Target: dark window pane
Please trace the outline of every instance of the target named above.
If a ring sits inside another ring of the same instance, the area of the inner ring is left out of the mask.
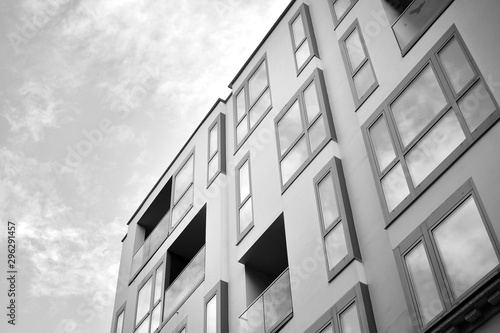
[[[381,116],[373,125],[370,129],[370,134],[374,149],[380,172],[382,171],[393,161],[396,156],[386,121],[384,116]]]
[[[450,281],[454,297],[458,298],[500,263],[488,235],[473,197],[471,196],[451,215],[436,228],[433,233],[437,246],[438,250],[443,262],[447,276]]]
[[[281,155],[288,149],[303,131],[300,109],[299,104],[297,99],[294,103],[282,118],[278,121],[278,129],[280,144]]]
[[[475,73],[467,59],[456,38],[453,38],[439,53],[439,57],[446,73],[452,85],[455,92],[458,93],[470,82],[474,79]]]
[[[477,129],[481,123],[495,111],[495,106],[483,83],[479,82],[469,91],[466,94],[458,103],[460,109],[471,132]]]
[[[412,286],[416,296],[419,311],[424,325],[430,322],[436,316],[443,311],[443,306],[439,296],[437,286],[434,279],[426,252],[422,243],[420,243],[405,256],[406,263],[410,277]]]
[[[409,190],[402,167],[400,163],[398,163],[382,180],[382,186],[386,202],[389,212],[390,212],[399,205],[399,203],[409,195]]]
[[[466,138],[461,128],[457,118],[452,109],[418,142],[418,144],[411,150],[406,159],[412,180],[415,186],[418,186],[443,160],[451,154]]]
[[[421,72],[391,106],[396,122],[398,130],[404,145],[407,146],[434,117],[446,106],[447,102],[435,75],[430,65],[427,65],[425,69]]]

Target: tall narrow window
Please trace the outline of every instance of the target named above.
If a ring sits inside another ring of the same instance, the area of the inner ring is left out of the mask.
[[[482,203],[477,195],[473,181],[469,180],[460,188],[394,250],[403,285],[409,292],[410,297],[407,301],[415,324],[423,331],[442,317],[446,313],[451,312],[482,284],[495,275],[500,265],[500,256],[497,242],[490,229],[490,224],[482,207]],[[481,304],[488,303],[476,298],[468,297],[467,301],[472,310],[482,306],[472,303],[477,302]],[[468,313],[463,308],[459,312]]]
[[[455,27],[452,27],[387,99],[365,124],[363,133],[367,144],[373,172],[377,179],[381,201],[389,224],[462,154],[500,118],[500,110],[477,67],[467,50]]]
[[[227,290],[227,282],[223,281],[219,281],[209,292],[204,298],[205,305],[204,326],[204,333],[221,333],[228,332],[228,313]]]
[[[123,333],[124,318],[125,310],[125,306],[122,306],[118,311],[119,315],[116,317],[115,328],[114,332],[117,333]]]
[[[335,134],[327,97],[325,87],[323,76],[321,70],[317,69],[314,72],[287,105],[284,110],[279,113],[275,120],[282,185],[284,191],[298,175],[326,144],[332,137],[335,141]]]
[[[333,18],[335,26],[336,28],[340,23],[354,6],[357,2],[359,0],[329,0],[329,3]]]
[[[361,258],[348,198],[347,190],[343,174],[341,161],[336,158],[331,162],[314,178],[315,190],[319,209],[320,223],[320,227],[322,232],[327,262],[327,269],[329,282],[356,257],[359,261]]]
[[[268,77],[267,61],[265,57],[258,62],[256,67],[235,94],[234,105],[235,151],[238,149],[262,120],[272,107],[271,96]]]
[[[173,209],[172,211],[171,230],[173,230],[181,220],[193,206],[194,194],[194,153],[192,153],[183,164],[177,173],[175,174],[173,187],[172,204]]]
[[[309,8],[306,4],[302,4],[297,12],[289,22],[289,26],[291,35],[293,49],[297,73],[298,75],[303,70],[308,63],[314,56],[319,57],[319,53],[314,34]]]
[[[162,320],[162,291],[164,266],[162,262],[160,265],[155,268],[151,276],[148,277],[139,289],[137,300],[136,317],[135,325],[136,329],[135,332],[142,333],[153,333],[160,327]]]
[[[364,101],[369,97],[378,86],[378,82],[361,32],[357,19],[340,39],[341,49],[345,64],[356,108],[359,108]]]
[[[213,182],[219,173],[225,173],[225,115],[221,113],[217,117],[215,121],[209,126],[208,135],[208,186]]]
[[[251,187],[250,164],[250,156],[248,152],[236,168],[236,174],[237,186],[236,190],[237,204],[237,219],[238,241],[239,242],[253,226],[253,212],[252,191]]]

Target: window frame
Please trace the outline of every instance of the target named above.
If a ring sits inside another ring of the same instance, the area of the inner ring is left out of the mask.
[[[203,320],[204,324],[204,328],[203,332],[206,333],[207,331],[207,306],[208,302],[212,300],[214,296],[217,297],[216,301],[217,315],[216,332],[219,333],[229,332],[228,313],[228,283],[220,279],[216,284],[204,297],[204,315]]]
[[[185,217],[191,210],[194,206],[194,186],[195,178],[196,162],[195,149],[193,148],[186,157],[173,175],[172,180],[171,208],[171,216],[169,222],[169,236],[173,231],[182,221]],[[177,177],[180,172],[190,159],[193,158],[193,178],[191,182],[178,198],[175,201],[175,189]],[[192,198],[191,203],[187,209],[183,213],[177,221],[174,221],[174,215],[173,213],[176,206],[184,197],[190,190],[193,186],[193,194]]]
[[[486,231],[498,259],[500,262],[500,245],[484,206],[472,178],[470,178],[448,198],[428,217],[399,244],[393,251],[413,327],[417,328],[421,332],[427,331],[447,317],[463,304],[468,299],[492,279],[500,272],[500,263],[455,300],[452,297],[450,284],[445,273],[445,269],[439,254],[432,232],[458,210],[469,198],[473,198]],[[420,244],[423,244],[441,302],[443,310],[424,325],[416,302],[416,298],[404,257]]]
[[[125,320],[126,301],[124,304],[119,307],[113,319],[112,331],[110,332],[114,333],[123,333],[123,332]],[[118,322],[119,316],[123,314],[122,325],[122,330],[121,332],[117,332],[118,324]]]
[[[159,332],[163,325],[163,314],[164,292],[165,277],[166,267],[164,257],[163,255],[160,260],[151,270],[141,282],[138,286],[136,294],[134,323],[133,332],[134,332],[146,321],[144,320],[149,320],[149,333]],[[139,293],[144,286],[151,278],[151,288],[150,303],[148,312],[139,320],[137,320],[137,314],[139,298]],[[160,294],[160,298],[158,302],[154,302],[154,297],[156,284],[157,272],[163,264],[163,269]],[[153,311],[158,305],[160,308],[160,322],[158,327],[155,331],[151,331],[151,321]]]
[[[250,152],[247,152],[241,159],[239,163],[235,166],[235,175],[236,191],[235,195],[237,212],[236,210],[237,239],[236,245],[238,245],[254,226],[255,215],[254,214],[255,212],[253,198],[252,182],[251,167],[250,156]],[[242,200],[240,197],[240,168],[246,163],[248,163],[249,185],[249,193],[247,197]],[[249,201],[251,201],[252,215],[252,220],[247,227],[242,230],[240,228],[240,209]]]
[[[181,333],[184,329],[186,333],[188,332],[187,328],[188,324],[187,326],[188,321],[188,317],[186,316],[180,323],[180,324],[176,326],[176,328],[171,332],[174,333]]]
[[[312,23],[312,19],[310,13],[309,6],[304,3],[302,3],[299,8],[296,12],[288,22],[291,42],[297,76],[301,75],[300,74],[314,57],[319,58],[319,51],[316,40]],[[293,30],[293,24],[299,16],[301,17],[305,35],[304,40],[300,42],[296,45],[295,37]],[[306,59],[301,66],[298,66],[296,53],[299,49],[304,43],[308,43],[310,54]]]
[[[225,129],[225,114],[220,113],[217,117],[211,124],[208,128],[207,159],[207,188],[212,184],[219,174],[226,174],[226,156],[225,148],[226,144]],[[216,151],[212,154],[210,154],[210,134],[213,128],[217,127],[217,147]],[[210,163],[218,153],[218,168],[214,175],[210,178]]]
[[[357,111],[361,106],[372,94],[378,87],[379,85],[372,61],[368,51],[358,19],[355,19],[353,23],[349,27],[339,40],[340,48],[349,83],[355,106],[355,111]],[[348,50],[347,51],[346,40],[353,34],[355,30],[357,30],[360,41],[365,57],[358,66],[354,69],[351,68],[351,62]],[[355,77],[365,65],[369,65],[374,79],[373,83],[361,97],[358,97],[357,89],[354,80]]]
[[[311,162],[323,149],[331,140],[337,142],[336,132],[335,130],[323,73],[321,69],[317,68],[313,72],[274,119],[274,123],[276,139],[276,145],[279,164],[280,183],[283,194],[305,169]],[[293,143],[285,152],[281,153],[279,132],[278,125],[279,121],[285,116],[290,109],[297,101],[299,106],[302,126],[302,132],[298,136]],[[284,184],[283,179],[281,163],[288,155],[302,138],[305,138],[307,147],[308,157],[304,162],[292,175]],[[318,100],[318,104],[320,111],[310,123],[307,122],[304,96],[304,92],[311,84],[315,84]],[[322,116],[325,129],[326,137],[318,146],[314,151],[311,151],[308,131],[316,122]]]
[[[359,0],[350,0],[350,5],[346,10],[341,16],[341,17],[337,19],[337,17],[334,5],[338,0],[328,0],[328,2],[332,16],[334,23],[334,31],[349,13],[354,6],[355,6],[358,1]]]
[[[359,323],[362,332],[366,332],[377,333],[376,325],[371,301],[368,286],[361,282],[356,282],[358,283],[343,296],[329,309],[314,322],[309,328],[305,330],[305,333],[319,333],[330,325],[332,325],[332,331],[335,333],[342,333],[341,327],[340,318],[344,311],[354,304],[356,304]]]
[[[234,146],[234,155],[243,146],[253,132],[259,125],[267,115],[273,107],[272,94],[270,82],[269,68],[266,53],[258,61],[244,81],[235,92],[233,95],[233,126],[234,134],[233,132]],[[262,64],[265,64],[266,69],[267,85],[251,105],[250,106],[249,91],[249,82]],[[270,104],[259,119],[255,122],[254,126],[250,127],[250,112],[252,109],[260,100],[267,91],[269,91]],[[238,121],[237,96],[242,92],[244,93],[245,111],[243,116]],[[238,142],[237,135],[237,126],[245,120],[247,123],[247,132],[240,142]]]
[[[396,219],[450,167],[492,127],[500,118],[500,108],[487,83],[471,55],[455,25],[451,27],[416,65],[373,114],[368,119],[362,126],[362,131],[381,206],[386,222],[386,227],[393,223]],[[391,106],[407,89],[427,66],[431,68],[439,84],[447,105],[432,118],[405,147],[398,131]],[[466,138],[430,172],[418,185],[414,186],[407,163],[406,158],[428,133],[432,131],[443,117],[452,112],[456,117]],[[456,39],[476,76],[456,95],[438,58],[439,52],[446,47],[452,39]],[[481,82],[496,109],[471,133],[463,115],[457,104]],[[395,157],[383,170],[379,172],[378,161],[370,132],[371,128],[380,118],[384,116],[388,129],[388,134],[394,149]],[[382,179],[399,165],[402,167],[409,193],[405,198],[396,205],[392,211],[388,209],[382,185]]]
[[[326,164],[318,174],[314,177],[313,182],[317,208],[325,258],[326,270],[328,278],[329,283],[339,274],[355,259],[361,262],[361,254],[355,228],[351,209],[341,160],[335,157]],[[322,213],[321,204],[321,199],[319,191],[319,183],[325,179],[330,173],[332,176],[335,194],[337,202],[339,217],[329,226],[325,230]],[[340,224],[343,224],[344,236],[348,254],[331,269],[329,267],[328,260],[328,254],[326,248],[326,236],[335,228]]]

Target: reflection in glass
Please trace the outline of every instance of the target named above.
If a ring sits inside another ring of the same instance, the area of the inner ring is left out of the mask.
[[[333,4],[335,13],[337,20],[338,20],[342,17],[349,7],[351,3],[351,0],[338,0]]]
[[[252,107],[249,112],[250,129],[251,128],[253,128],[256,123],[261,119],[271,104],[270,94],[270,90],[268,88],[266,91]]]
[[[394,115],[399,133],[405,147],[413,140],[428,123],[432,121],[435,116],[446,106],[447,102],[435,75],[430,65],[427,65],[425,69],[417,76],[400,96],[396,100],[392,105],[392,111]]]
[[[165,292],[164,299],[164,319],[169,319],[175,312],[178,308],[188,297],[201,282],[204,278],[205,274],[205,247],[203,247],[196,255],[186,267],[177,277],[168,288]]]
[[[218,126],[217,124],[210,129],[209,140],[209,156],[213,156],[213,155],[218,149]]]
[[[296,56],[297,66],[299,68],[308,60],[311,54],[311,53],[308,41],[305,41],[298,49],[296,52]]]
[[[319,117],[312,126],[308,129],[311,151],[312,152],[313,152],[317,149],[327,136],[323,119],[323,117]]]
[[[251,223],[253,221],[252,202],[252,198],[249,198],[240,209],[239,214],[239,218],[240,232],[244,231]]]
[[[462,113],[471,132],[477,129],[482,122],[495,111],[495,106],[483,83],[479,82],[469,91],[462,98],[458,103],[458,105]]]
[[[304,27],[302,19],[302,15],[298,15],[298,16],[292,24],[293,36],[295,48],[306,38]]]
[[[187,162],[186,162],[182,168],[175,177],[174,202],[178,200],[180,196],[187,188],[193,181],[194,155],[191,155]]]
[[[178,201],[172,212],[172,228],[176,226],[176,225],[186,212],[189,210],[193,203],[193,190],[194,186],[191,186],[181,199]]]
[[[324,229],[326,230],[340,217],[338,208],[336,195],[334,187],[334,182],[331,170],[318,184],[318,189],[320,200],[320,204],[321,210]]]
[[[292,308],[291,289],[289,272],[287,271],[277,279],[273,283],[266,291],[263,295],[264,303],[264,316],[266,329],[270,329],[281,322],[286,316],[292,312]]]
[[[163,278],[163,265],[162,265],[156,270],[155,285],[154,294],[153,303],[156,303],[161,297],[162,286]]]
[[[282,155],[291,146],[302,132],[303,130],[299,105],[298,99],[294,103],[282,118],[278,121],[278,129],[280,144],[280,150]]]
[[[153,230],[149,236],[150,242],[149,252],[145,259],[147,259],[141,262],[145,263],[154,253],[161,245],[168,235],[168,231],[170,219],[170,211],[165,214],[160,222]]]
[[[367,61],[362,67],[355,75],[353,79],[355,84],[358,98],[360,99],[367,93],[370,88],[376,81],[372,70],[371,63]]]
[[[400,163],[398,163],[382,180],[382,186],[384,194],[389,212],[393,211],[409,194],[409,190],[402,167]]]
[[[123,333],[123,327],[124,315],[124,311],[122,311],[118,317],[117,320],[116,329],[115,333]]]
[[[341,323],[342,333],[362,333],[362,331],[360,325],[356,304],[354,303],[346,310],[342,313],[340,317]]]
[[[454,37],[439,53],[439,57],[446,73],[454,89],[455,93],[459,93],[466,85],[474,79],[475,74],[456,38]]]
[[[329,269],[332,270],[348,253],[347,246],[345,238],[343,224],[339,223],[325,236],[325,243],[327,255]]]
[[[366,57],[362,44],[357,28],[346,38],[345,43],[346,47],[349,58],[350,68],[351,66],[351,72],[354,72],[356,70]]]
[[[151,322],[151,328],[150,332],[153,332],[160,326],[161,322],[161,303],[159,303],[154,309],[152,313]]]
[[[302,137],[283,159],[281,163],[282,178],[283,184],[286,184],[294,174],[306,161],[308,157],[308,154],[305,137]]]
[[[206,333],[217,333],[217,295],[213,296],[206,305]]]
[[[264,325],[264,309],[263,298],[261,297],[254,302],[241,316],[239,319],[239,333],[260,333],[265,332]]]
[[[266,63],[264,60],[259,67],[249,80],[248,86],[249,88],[249,100],[251,106],[257,98],[268,85],[267,78],[267,74]]]
[[[407,162],[411,177],[415,186],[417,186],[449,155],[465,140],[465,136],[461,128],[455,113],[451,110],[427,133],[411,151],[407,156]]]
[[[208,174],[209,179],[212,179],[216,174],[219,169],[219,161],[218,152],[209,162],[208,168],[209,176]]]
[[[390,136],[388,127],[383,115],[371,126],[370,130],[369,130],[375,153],[378,164],[379,170],[382,171],[393,161],[396,156],[395,153]]]
[[[248,131],[248,125],[247,121],[246,116],[244,116],[242,121],[238,124],[236,128],[237,142],[238,144],[241,143],[245,136],[247,135]]]
[[[148,280],[140,290],[138,296],[137,306],[136,319],[136,326],[140,320],[148,313],[150,309],[151,295],[152,282],[152,278],[149,278]]]
[[[250,194],[250,181],[249,168],[249,164],[248,160],[244,162],[244,164],[240,167],[239,172],[239,191],[240,191],[239,195],[240,201],[239,203],[243,202]]]
[[[436,316],[443,311],[443,306],[439,296],[437,286],[434,279],[426,252],[422,243],[420,243],[405,256],[406,263],[410,277],[412,286],[415,293],[420,314],[424,325],[430,322]]]
[[[314,119],[320,112],[319,102],[316,87],[315,81],[313,81],[304,91],[304,97],[306,112],[307,120],[308,124],[312,122]]]
[[[245,104],[245,93],[243,88],[238,94],[236,97],[237,105],[236,104],[237,112],[237,120],[239,121],[244,115],[246,111]]]
[[[455,299],[459,297],[463,294],[483,277],[499,264],[497,256],[488,235],[476,204],[472,196],[471,196],[451,215],[436,228],[433,233],[439,253],[444,265],[447,276],[451,284],[453,294]]]
[[[149,318],[148,318],[144,320],[139,327],[134,333],[148,333],[149,331]]]

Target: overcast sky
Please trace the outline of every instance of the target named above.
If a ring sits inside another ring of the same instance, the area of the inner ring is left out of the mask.
[[[82,333],[109,332],[110,328],[122,238],[126,232],[126,223],[178,151],[218,98],[226,98],[230,92],[228,84],[287,5],[290,0],[179,0],[0,0],[0,202],[1,290],[2,308],[0,328],[1,332]],[[6,237],[8,219],[17,224],[17,255],[18,282],[16,330],[6,324]]]

